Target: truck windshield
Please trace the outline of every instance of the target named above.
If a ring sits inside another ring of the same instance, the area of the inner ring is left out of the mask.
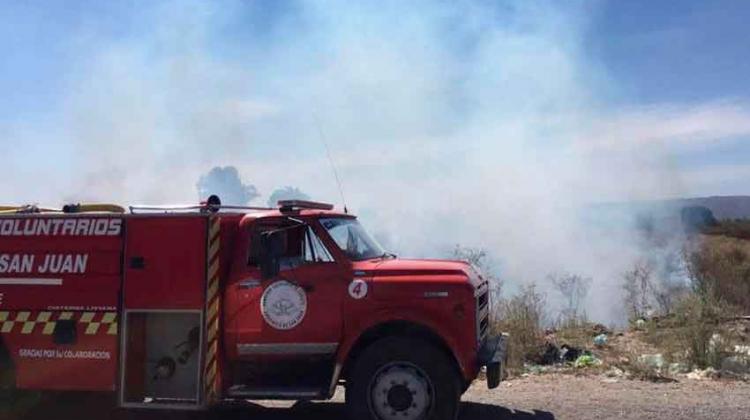
[[[381,257],[385,255],[385,253],[381,246],[368,234],[355,218],[328,218],[319,220],[341,250],[346,253],[351,260],[357,261]]]

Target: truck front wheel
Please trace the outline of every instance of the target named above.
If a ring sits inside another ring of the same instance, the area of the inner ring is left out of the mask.
[[[371,345],[357,358],[346,388],[346,405],[351,420],[454,420],[457,416],[460,397],[460,380],[451,360],[438,348],[421,340],[394,337],[382,339]]]

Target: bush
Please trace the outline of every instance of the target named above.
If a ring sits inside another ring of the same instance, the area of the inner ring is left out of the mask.
[[[509,369],[514,370],[521,369],[527,356],[535,352],[544,337],[542,328],[546,320],[544,308],[546,299],[544,295],[536,290],[536,284],[522,287],[518,294],[509,299],[501,300],[498,304],[497,318],[493,324],[495,332],[507,332],[509,336]]]
[[[645,262],[639,261],[628,271],[623,275],[623,288],[625,292],[625,303],[628,314],[631,321],[646,317],[652,309],[651,303],[654,289],[652,280],[653,266]]]
[[[695,293],[715,301],[721,301],[739,308],[745,312],[750,314],[750,248],[745,241],[735,239],[719,237],[709,237],[701,241],[697,247],[686,252],[686,258],[688,273]]]
[[[659,366],[650,361],[643,355],[632,353],[631,352],[628,363],[622,366],[624,370],[626,370],[631,378],[651,382],[674,382],[675,380],[668,375],[667,369],[663,366]]]
[[[589,322],[583,315],[578,317],[560,317],[559,321],[555,322],[553,330],[555,333],[555,337],[558,343],[571,345],[575,347],[586,348],[591,347],[593,338],[606,330],[602,325]]]
[[[711,292],[703,296],[696,294],[691,295],[682,300],[675,310],[676,338],[684,350],[687,362],[702,369],[709,367],[720,368],[722,358],[727,354],[729,341],[728,332],[721,329],[721,322],[723,318],[732,315],[727,306],[714,298]]]
[[[576,325],[586,320],[586,314],[584,308],[584,303],[593,279],[576,274],[564,273],[554,273],[547,276],[547,280],[562,299],[563,305],[561,312],[557,320],[557,324],[567,324],[571,323]]]
[[[745,311],[750,310],[750,248],[743,241],[721,237],[704,237],[693,243],[685,252],[685,266],[691,290],[678,300],[671,315],[662,319],[651,319],[647,325],[647,340],[665,351],[669,359],[677,359],[685,362],[691,366],[703,369],[710,367],[719,368],[723,357],[729,354],[729,343],[733,340],[732,334],[724,325],[723,321]],[[639,279],[647,276],[631,276]]]
[[[448,256],[450,258],[465,261],[469,263],[480,272],[489,285],[491,319],[494,320],[498,318],[498,304],[502,299],[503,283],[497,273],[497,268],[484,248],[463,246],[457,243]]]
[[[730,354],[731,344],[736,338],[736,333],[722,321],[735,315],[729,305],[715,299],[711,293],[704,296],[694,293],[682,297],[677,304],[671,316],[663,318],[655,318],[648,321],[645,326],[645,340],[663,352],[666,360],[670,362],[682,362],[689,367],[705,369],[711,367],[718,369],[723,358]]]

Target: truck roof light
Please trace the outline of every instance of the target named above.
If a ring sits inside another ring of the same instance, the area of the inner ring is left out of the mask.
[[[218,195],[210,195],[206,201],[200,204],[206,207],[201,211],[207,212],[214,213],[218,212],[221,207],[221,201]]]
[[[297,209],[305,209],[328,210],[332,210],[334,206],[331,204],[326,203],[303,200],[281,200],[277,202],[281,211],[291,211]]]

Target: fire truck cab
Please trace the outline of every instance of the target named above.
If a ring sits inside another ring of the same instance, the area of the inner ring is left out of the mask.
[[[177,208],[71,205],[59,210],[28,207],[0,209],[0,385],[8,391],[95,391],[116,393],[119,406],[129,408],[202,409],[227,402],[260,399],[316,400],[332,398],[337,385],[345,385],[347,408],[352,419],[455,419],[461,395],[485,366],[490,389],[501,381],[506,358],[505,337],[489,335],[489,287],[478,271],[463,261],[401,259],[383,250],[351,214],[334,210],[332,205],[298,200],[280,202],[277,209],[222,206],[216,196],[198,206]]]

